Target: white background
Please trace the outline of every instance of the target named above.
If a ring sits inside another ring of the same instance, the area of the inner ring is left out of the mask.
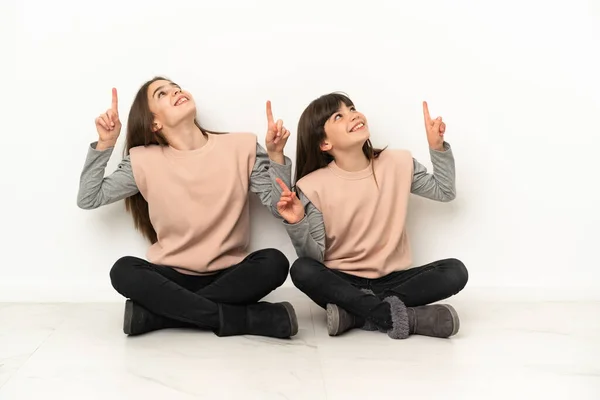
[[[114,261],[124,255],[145,256],[146,245],[134,228],[122,202],[94,211],[82,211],[75,206],[78,183],[88,144],[96,138],[94,118],[110,106],[111,87],[118,87],[123,125],[137,87],[155,75],[165,75],[195,94],[201,123],[214,130],[255,131],[263,141],[266,128],[265,100],[272,100],[276,118],[282,118],[293,133],[285,152],[295,161],[295,134],[299,114],[312,99],[331,91],[346,91],[369,119],[374,145],[409,148],[424,165],[430,165],[420,102],[427,99],[433,116],[442,115],[447,123],[447,140],[453,145],[457,166],[458,198],[449,205],[413,198],[409,227],[417,265],[445,257],[459,257],[470,269],[470,290],[515,287],[589,293],[600,292],[598,169],[600,118],[600,2],[577,0],[550,1],[512,0],[498,2],[462,1],[259,1],[256,5],[244,0],[194,1],[106,1],[91,3],[60,0],[8,0],[0,5],[2,37],[2,157],[0,301],[118,300],[107,275]],[[293,261],[296,256],[282,226],[253,200],[252,248],[279,247]],[[106,172],[112,172],[121,157],[124,131]]]

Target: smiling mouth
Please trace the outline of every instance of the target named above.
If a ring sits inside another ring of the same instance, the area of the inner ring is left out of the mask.
[[[181,97],[180,99],[176,101],[175,106],[178,106],[190,100],[186,97]]]
[[[355,132],[363,128],[364,128],[364,122],[363,124],[362,122],[358,124],[352,128],[350,132]]]

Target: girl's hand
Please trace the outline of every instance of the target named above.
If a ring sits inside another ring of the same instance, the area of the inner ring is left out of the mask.
[[[266,136],[266,148],[269,155],[272,160],[281,164],[284,164],[283,150],[290,135],[290,133],[283,125],[283,121],[280,119],[275,122],[273,116],[271,106],[271,102],[267,100],[266,107],[267,118],[268,124],[268,128]]]
[[[116,143],[120,133],[122,125],[119,119],[118,110],[118,104],[117,91],[114,87],[112,90],[112,102],[111,107],[107,111],[96,118],[95,123],[99,138],[97,148],[99,150],[103,150],[107,148],[113,147]]]
[[[445,123],[442,121],[442,117],[437,117],[436,119],[432,120],[429,113],[427,102],[423,101],[423,110],[428,142],[431,149],[438,151],[444,151],[444,135],[446,127]]]
[[[279,213],[288,223],[293,224],[297,223],[303,219],[305,214],[304,207],[294,191],[292,193],[281,179],[277,178],[276,180],[282,189],[283,191],[281,195],[280,200],[277,204],[277,210]]]

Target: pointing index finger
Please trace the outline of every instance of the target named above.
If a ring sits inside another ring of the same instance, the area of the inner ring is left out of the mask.
[[[286,184],[279,178],[276,178],[276,181],[285,193],[285,191],[290,191]]]
[[[266,109],[267,119],[269,124],[273,124],[274,122],[274,120],[272,112],[271,102],[269,101],[267,101],[266,105]]]
[[[112,103],[111,107],[114,112],[118,112],[118,103],[117,90],[116,88],[112,88]]]
[[[431,119],[430,114],[428,108],[427,102],[425,101],[423,101],[423,110],[425,122],[428,126],[431,125]]]

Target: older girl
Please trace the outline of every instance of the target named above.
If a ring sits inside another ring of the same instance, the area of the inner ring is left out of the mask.
[[[116,89],[113,89],[112,107],[95,120],[99,139],[89,147],[80,182],[78,205],[85,209],[92,209],[124,199],[136,226],[151,243],[146,259],[128,256],[119,259],[111,269],[110,275],[113,287],[126,298],[124,332],[131,336],[163,328],[180,327],[194,327],[212,330],[219,336],[247,334],[286,338],[295,335],[298,329],[294,308],[287,302],[273,304],[259,301],[285,282],[290,262],[278,249],[266,249],[249,253],[249,191],[257,193],[263,203],[275,214],[279,193],[275,176],[289,182],[291,178],[291,163],[282,153],[289,134],[280,121],[274,122],[270,106],[267,102],[268,129],[266,139],[266,149],[259,145],[254,134],[218,134],[202,128],[196,119],[196,107],[192,95],[170,80],[158,77],[145,83],[139,90],[129,112],[125,156],[114,173],[104,178],[105,168],[121,130]]]

